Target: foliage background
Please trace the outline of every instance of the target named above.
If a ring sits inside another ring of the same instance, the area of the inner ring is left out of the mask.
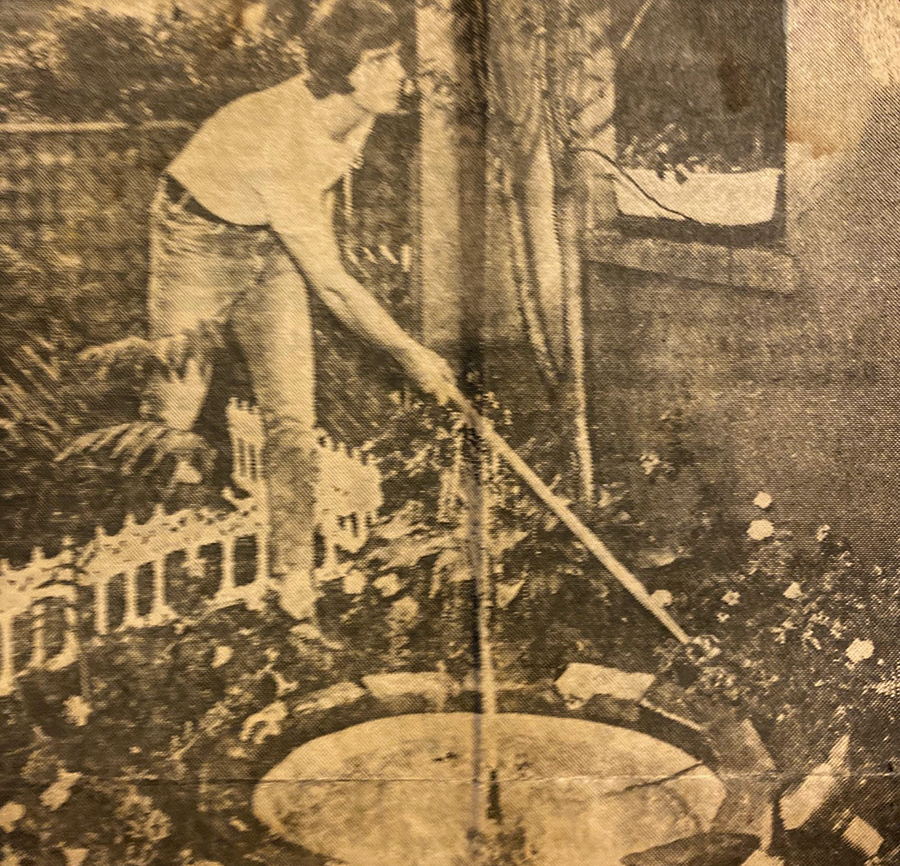
[[[34,674],[3,708],[3,779],[22,774],[27,784],[4,790],[1,800],[22,805],[25,817],[0,825],[3,866],[63,863],[65,852],[89,848],[99,863],[170,864],[277,862],[260,836],[223,827],[197,787],[161,785],[161,779],[196,780],[211,755],[224,762],[246,718],[278,696],[277,678],[304,676],[297,689],[311,689],[378,670],[431,669],[440,663],[461,677],[471,668],[471,595],[462,559],[460,524],[436,516],[441,477],[454,471],[454,420],[400,394],[390,403],[386,396],[398,383],[386,361],[378,383],[356,394],[329,385],[360,380],[358,351],[322,327],[323,417],[353,443],[369,439],[384,468],[388,501],[384,521],[360,563],[368,581],[358,595],[331,589],[323,600],[323,621],[368,638],[339,654],[294,639],[273,607],[260,614],[200,612],[181,625],[114,637],[90,649],[76,681]],[[879,790],[879,780],[896,762],[898,562],[864,562],[838,538],[791,538],[788,516],[769,510],[773,533],[756,541],[720,511],[723,492],[700,484],[674,417],[665,417],[642,453],[600,455],[604,492],[587,517],[629,565],[641,569],[652,589],[671,594],[673,611],[691,634],[716,634],[723,654],[700,669],[681,656],[507,475],[498,478],[494,516],[500,556],[495,577],[509,599],[496,618],[496,655],[502,677],[531,682],[552,679],[572,660],[662,671],[698,696],[730,703],[760,728],[781,770],[800,773],[822,759],[840,734],[852,733],[851,767],[871,780],[866,790],[852,785],[848,800],[889,836],[888,850],[900,843],[891,790]],[[116,465],[89,461],[60,465],[53,458],[71,436],[133,410],[137,386],[128,374],[88,380],[74,358],[99,337],[141,332],[141,303],[99,310],[91,290],[59,264],[2,249],[0,263],[0,536],[13,559],[25,557],[31,545],[90,533],[98,521],[112,529],[128,511],[144,512],[158,493],[154,480],[122,482]],[[302,60],[297,44],[272,35],[252,44],[224,38],[221,28],[201,19],[141,21],[92,11],[63,16],[50,28],[6,35],[0,66],[0,105],[6,119],[100,120],[202,119],[231,98],[294,74]],[[553,443],[518,429],[526,454],[548,480],[561,471]],[[368,276],[391,303],[400,275],[387,267]],[[67,773],[80,773],[54,809],[40,798]],[[389,190],[403,187],[391,173],[393,153],[382,151],[379,184]],[[235,662],[212,670],[212,652],[228,644]],[[791,862],[824,863],[811,841]],[[79,695],[90,710],[83,724],[65,702]],[[239,374],[219,385],[220,398],[246,387]],[[873,646],[871,657],[858,659],[850,651],[857,641]],[[196,838],[204,838],[207,851],[190,848]],[[385,198],[384,213],[401,211]]]

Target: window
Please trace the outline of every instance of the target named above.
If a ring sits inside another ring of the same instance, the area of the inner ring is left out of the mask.
[[[784,183],[786,67],[783,0],[658,0],[649,9],[627,50],[622,53],[616,68],[616,125],[619,171],[615,180],[622,232],[738,246],[778,245],[784,233]],[[614,0],[614,28],[625,34],[643,4],[637,0]]]

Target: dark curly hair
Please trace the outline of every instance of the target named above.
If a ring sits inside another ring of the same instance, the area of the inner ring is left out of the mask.
[[[308,19],[301,35],[306,53],[309,89],[317,99],[333,93],[348,94],[353,89],[348,79],[364,52],[386,48],[400,40],[400,18],[392,5],[382,0],[321,0]]]

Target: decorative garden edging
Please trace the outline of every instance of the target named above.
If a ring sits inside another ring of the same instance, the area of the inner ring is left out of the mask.
[[[204,549],[212,545],[221,550],[221,575],[218,587],[209,602],[216,608],[240,604],[257,608],[271,587],[268,572],[269,523],[263,474],[263,424],[256,408],[242,401],[231,400],[226,413],[233,454],[232,481],[249,495],[240,499],[230,488],[222,496],[232,507],[184,509],[169,515],[160,504],[146,522],[139,523],[133,514],[127,515],[121,529],[111,536],[98,526],[93,539],[78,551],[71,539],[64,539],[59,553],[49,559],[41,548],[35,548],[28,564],[14,569],[7,560],[0,560],[0,697],[14,693],[16,677],[27,670],[60,670],[78,661],[79,628],[84,628],[76,609],[79,588],[87,588],[93,599],[93,617],[87,625],[93,635],[106,635],[112,628],[131,629],[158,626],[179,618],[167,599],[168,563],[172,556],[183,553],[189,574],[198,572]],[[316,526],[324,540],[325,558],[316,578],[322,582],[338,575],[340,551],[358,552],[368,538],[369,529],[382,504],[380,472],[365,456],[320,432],[321,470],[316,492]],[[30,658],[23,668],[17,670],[15,628],[21,617],[30,619]],[[51,604],[62,610],[62,640],[52,641],[62,649],[48,656],[47,612]],[[240,583],[236,573],[238,544],[252,541],[253,579]],[[124,591],[124,612],[120,623],[112,623],[109,603],[111,587],[120,580]],[[139,579],[149,569],[153,588],[150,609],[139,611]]]

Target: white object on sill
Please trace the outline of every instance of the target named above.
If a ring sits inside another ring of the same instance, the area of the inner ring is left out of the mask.
[[[767,223],[773,218],[781,170],[773,168],[747,172],[719,173],[692,173],[680,184],[673,173],[667,173],[662,180],[653,169],[628,168],[624,170],[640,189],[623,176],[615,175],[616,200],[621,213],[630,216],[668,219],[683,222],[686,216],[704,224],[720,226],[746,226]],[[655,203],[647,195],[659,202]],[[682,216],[670,211],[678,211]]]

